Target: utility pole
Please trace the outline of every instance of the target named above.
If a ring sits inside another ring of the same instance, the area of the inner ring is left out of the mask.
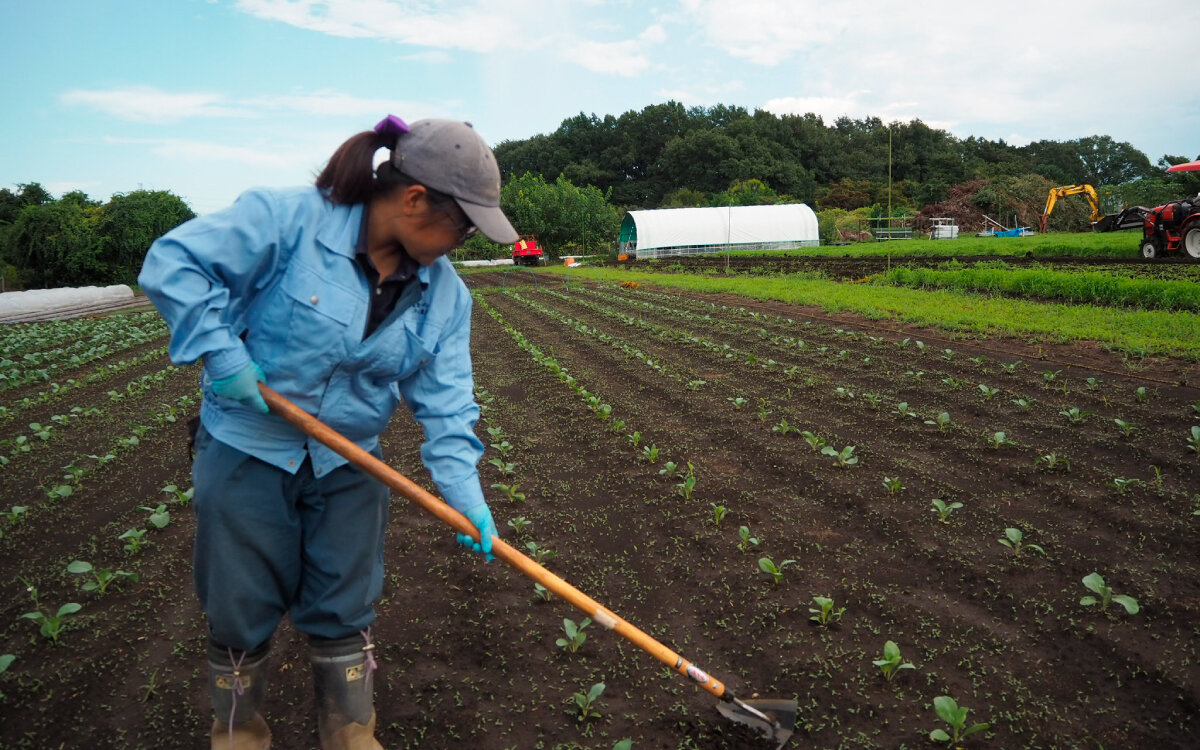
[[[889,149],[888,154],[889,158],[888,171],[888,225],[890,233],[892,218],[892,126],[890,123],[888,127],[889,133]]]
[[[729,274],[730,258],[731,228],[731,205],[727,205],[727,251],[725,269],[726,276]]]

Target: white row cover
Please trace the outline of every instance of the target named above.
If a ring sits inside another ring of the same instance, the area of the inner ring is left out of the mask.
[[[806,204],[796,204],[688,208],[632,211],[628,214],[636,224],[636,249],[640,251],[673,247],[714,246],[792,242],[816,245],[819,241],[818,221],[815,214]]]
[[[10,292],[0,294],[0,315],[12,315],[56,310],[89,303],[100,303],[130,300],[135,296],[132,290],[128,285],[112,285],[104,287],[91,286],[87,287],[44,289]]]

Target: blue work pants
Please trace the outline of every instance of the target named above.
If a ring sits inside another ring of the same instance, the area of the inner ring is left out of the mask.
[[[382,593],[384,536],[387,524],[389,492],[385,485],[351,465],[345,465],[317,478],[308,459],[294,475],[217,441],[201,426],[197,434],[193,476],[197,529],[194,554],[195,588],[209,621],[210,634],[217,643],[236,650],[252,651],[268,641],[286,612],[297,630],[317,638],[338,639],[354,635],[374,622],[374,603]]]

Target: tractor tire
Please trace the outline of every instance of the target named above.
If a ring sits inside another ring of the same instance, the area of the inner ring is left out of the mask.
[[[1161,242],[1157,238],[1151,237],[1143,239],[1140,248],[1141,255],[1144,259],[1151,260],[1160,258],[1162,254]]]
[[[1186,229],[1181,242],[1181,248],[1184,252],[1191,260],[1200,262],[1200,222],[1196,222],[1190,227]]]

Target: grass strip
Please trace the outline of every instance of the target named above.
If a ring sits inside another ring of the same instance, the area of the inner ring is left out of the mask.
[[[851,312],[872,319],[883,319],[983,335],[1006,335],[1061,342],[1092,339],[1114,350],[1136,355],[1167,355],[1200,361],[1200,315],[1184,312],[1134,310],[989,297],[947,290],[929,290],[842,283],[790,275],[771,277],[718,277],[683,274],[662,274],[595,267],[571,269],[570,279],[610,282],[632,281],[702,293],[729,293],[760,300],[771,300],[800,305],[815,305],[830,313]],[[567,268],[543,268],[540,274],[566,274]]]
[[[1194,282],[1122,277],[1098,272],[1062,272],[1043,268],[1017,269],[1001,262],[969,268],[936,269],[900,267],[882,274],[876,283],[921,288],[946,288],[958,291],[981,291],[1065,301],[1078,304],[1091,303],[1160,310],[1200,311],[1200,286]]]
[[[1027,237],[980,237],[965,235],[953,240],[912,239],[813,247],[782,251],[733,251],[733,256],[791,257],[796,256],[847,257],[970,256],[990,255],[1005,256],[1072,256],[1094,258],[1130,258],[1139,257],[1140,232],[1119,232],[1107,233],[1083,232],[1039,234]],[[671,258],[664,258],[659,262],[669,262]]]

